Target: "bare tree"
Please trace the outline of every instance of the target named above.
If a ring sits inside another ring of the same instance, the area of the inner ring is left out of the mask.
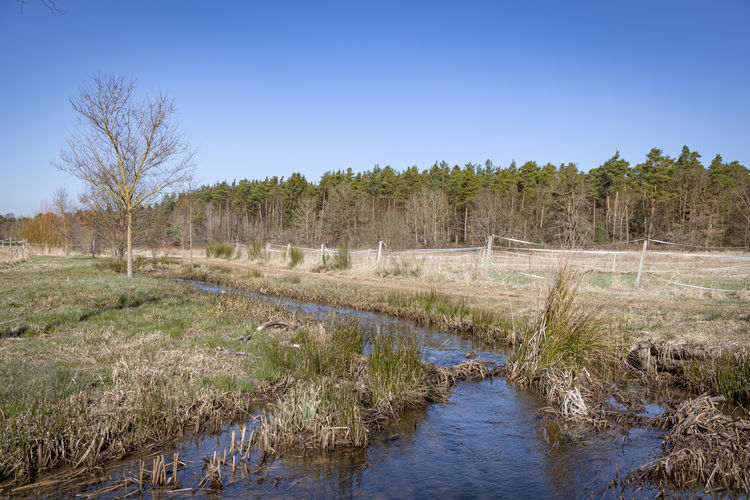
[[[57,168],[85,181],[107,195],[125,211],[127,230],[127,275],[132,278],[132,218],[134,210],[169,188],[183,184],[190,178],[193,168],[192,162],[195,152],[190,149],[174,121],[176,110],[173,100],[162,94],[138,101],[134,95],[135,81],[100,73],[93,77],[90,86],[79,88],[79,96],[70,98],[80,129],[60,151],[61,161],[54,164]]]
[[[49,9],[52,13],[65,14],[65,12],[57,7],[56,0],[41,0],[40,3]],[[23,13],[23,9],[25,5],[31,3],[31,0],[16,0],[20,5],[21,9],[21,13]]]

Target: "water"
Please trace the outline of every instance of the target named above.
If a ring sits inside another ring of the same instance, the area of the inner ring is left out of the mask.
[[[647,487],[638,491],[622,486],[607,489],[610,482],[654,458],[661,441],[662,431],[652,428],[634,428],[588,436],[584,441],[561,437],[557,427],[539,416],[537,411],[546,405],[535,396],[496,378],[476,383],[461,382],[452,389],[448,404],[430,405],[426,410],[411,412],[379,433],[367,449],[344,453],[308,453],[291,451],[260,469],[253,460],[248,475],[238,470],[232,477],[225,473],[223,490],[213,492],[199,491],[196,495],[226,498],[243,498],[259,496],[330,498],[372,497],[377,498],[581,498],[654,497],[659,490]],[[357,320],[367,328],[415,337],[426,361],[445,366],[460,363],[468,352],[475,351],[479,359],[504,363],[507,355],[480,343],[383,315],[267,297],[200,282],[190,282],[195,287],[213,293],[235,293],[279,303],[297,312],[322,319]],[[184,487],[194,488],[199,482],[192,474],[202,477],[203,457],[211,457],[216,450],[220,455],[228,447],[232,430],[239,435],[242,425],[257,426],[257,422],[249,421],[225,427],[220,435],[199,437],[157,450],[169,459],[176,451],[187,466],[178,475]],[[126,474],[137,477],[140,456],[116,467],[111,474],[116,480]],[[103,495],[113,498],[132,491],[132,487]],[[658,406],[648,405],[645,411],[651,415],[662,411]]]

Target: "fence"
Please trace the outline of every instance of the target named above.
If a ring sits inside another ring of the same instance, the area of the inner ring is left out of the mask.
[[[14,240],[10,238],[7,240],[0,240],[0,260],[5,260],[16,261],[28,259],[29,245],[27,240]]]
[[[736,249],[729,251],[704,251],[712,248],[681,244],[657,239],[640,239],[622,243],[613,243],[577,249],[551,248],[535,243],[498,235],[491,235],[483,246],[430,249],[391,250],[381,241],[377,248],[349,250],[352,268],[361,270],[374,269],[381,274],[398,274],[430,277],[442,280],[490,280],[517,287],[546,285],[563,263],[584,273],[584,283],[590,287],[626,289],[638,291],[671,289],[676,292],[694,290],[730,294],[750,291],[750,253]],[[313,267],[333,256],[338,249],[297,247],[304,255],[308,267]],[[267,243],[264,248],[267,259],[288,262],[291,245],[276,245]],[[240,251],[243,245],[238,245],[242,259],[248,257]]]

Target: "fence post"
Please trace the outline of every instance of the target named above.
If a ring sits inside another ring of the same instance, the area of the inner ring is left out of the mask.
[[[638,290],[642,273],[642,270],[645,258],[647,247],[648,242],[648,238],[644,239],[644,240],[639,263],[637,275],[635,285],[635,290]]]
[[[487,235],[487,245],[485,257],[484,268],[484,272],[486,276],[488,276],[490,259],[491,258],[493,238],[492,235]]]
[[[379,264],[381,260],[382,252],[383,242],[382,240],[378,242],[378,247],[376,259],[376,263]]]
[[[321,248],[320,252],[321,258],[321,264],[324,264],[325,262],[325,255],[324,253],[325,249],[325,245],[323,244],[321,244]]]
[[[13,242],[12,237],[9,237],[9,255],[11,260],[15,259],[14,258],[13,247]]]
[[[289,261],[290,257],[291,248],[291,244],[289,242],[286,249],[285,257],[285,261]]]
[[[613,254],[613,258],[611,276],[611,285],[613,285],[615,280],[616,264],[616,260],[617,254]]]

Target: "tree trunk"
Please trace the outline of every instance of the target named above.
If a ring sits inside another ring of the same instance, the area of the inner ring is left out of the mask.
[[[133,278],[132,261],[132,211],[128,208],[127,215],[127,278]]]

